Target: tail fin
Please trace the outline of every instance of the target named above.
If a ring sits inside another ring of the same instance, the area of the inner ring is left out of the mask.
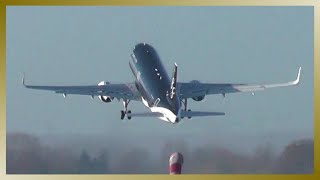
[[[176,63],[175,62],[174,67],[171,83],[170,90],[170,99],[174,99],[176,96],[177,79],[177,67],[178,67]]]

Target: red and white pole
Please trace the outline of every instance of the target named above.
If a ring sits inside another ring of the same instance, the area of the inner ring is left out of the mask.
[[[183,157],[181,153],[177,152],[173,153],[170,157],[169,162],[169,170],[170,174],[181,174],[182,167],[183,161]]]

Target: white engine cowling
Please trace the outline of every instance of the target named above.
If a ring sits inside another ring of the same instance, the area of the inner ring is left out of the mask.
[[[115,98],[108,96],[101,96],[100,94],[99,98],[100,100],[106,103],[113,102],[111,101]],[[109,82],[101,81],[98,85],[98,86],[105,85],[109,84]]]

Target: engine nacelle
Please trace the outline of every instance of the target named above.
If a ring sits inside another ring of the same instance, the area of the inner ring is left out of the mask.
[[[204,95],[202,96],[193,97],[192,99],[196,101],[202,101],[203,100],[205,96]]]
[[[195,84],[200,84],[201,82],[197,80],[193,80],[189,82]]]
[[[204,99],[205,95],[201,96],[198,96],[192,97],[193,100],[198,101],[202,101]],[[195,85],[193,86],[201,86],[201,82],[197,80],[193,80],[189,82],[193,84]]]
[[[100,100],[106,103],[113,102],[111,101],[115,98],[108,96],[101,96],[100,94],[99,98]],[[102,81],[97,85],[100,86],[109,84],[109,82]]]

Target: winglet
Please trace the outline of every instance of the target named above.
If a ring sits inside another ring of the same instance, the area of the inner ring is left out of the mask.
[[[25,84],[25,73],[23,73],[22,84],[23,86],[27,86]]]
[[[300,79],[301,67],[299,67],[298,73],[297,77],[295,81],[293,81],[293,84],[298,84],[300,81]]]

